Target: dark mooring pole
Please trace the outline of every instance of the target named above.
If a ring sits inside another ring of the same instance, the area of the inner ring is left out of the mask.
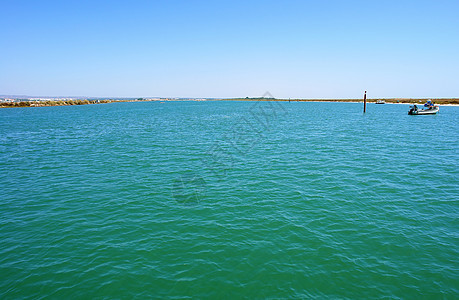
[[[362,112],[366,113],[366,92],[365,90],[364,97],[364,111]]]

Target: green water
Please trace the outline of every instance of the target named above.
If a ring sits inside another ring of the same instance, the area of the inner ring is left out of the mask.
[[[47,298],[238,298],[434,298],[458,299],[459,295],[458,149],[459,107],[443,107],[436,116],[407,116],[407,105],[369,105],[365,116],[360,103],[194,102],[148,102],[59,107],[0,109],[0,299]]]

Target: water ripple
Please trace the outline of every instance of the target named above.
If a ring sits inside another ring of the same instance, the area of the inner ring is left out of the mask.
[[[0,275],[0,297],[5,298],[129,298],[134,297],[181,298],[451,298],[458,298],[458,163],[458,108],[446,106],[439,115],[425,118],[408,116],[404,105],[369,105],[367,115],[362,115],[359,103],[285,103],[276,114],[257,116],[261,104],[269,112],[268,103],[234,102],[151,102],[69,107],[0,110]],[[434,129],[435,133],[425,132],[426,128]]]

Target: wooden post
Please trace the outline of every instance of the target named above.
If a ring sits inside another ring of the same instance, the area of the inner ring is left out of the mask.
[[[366,113],[366,92],[365,90],[364,97],[364,113]]]

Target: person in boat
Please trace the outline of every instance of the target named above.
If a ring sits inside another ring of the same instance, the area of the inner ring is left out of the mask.
[[[415,103],[413,107],[414,111],[417,111],[418,109],[417,105]]]
[[[429,100],[423,105],[426,107],[428,108],[426,109],[432,109],[433,108],[433,104],[431,100]]]

